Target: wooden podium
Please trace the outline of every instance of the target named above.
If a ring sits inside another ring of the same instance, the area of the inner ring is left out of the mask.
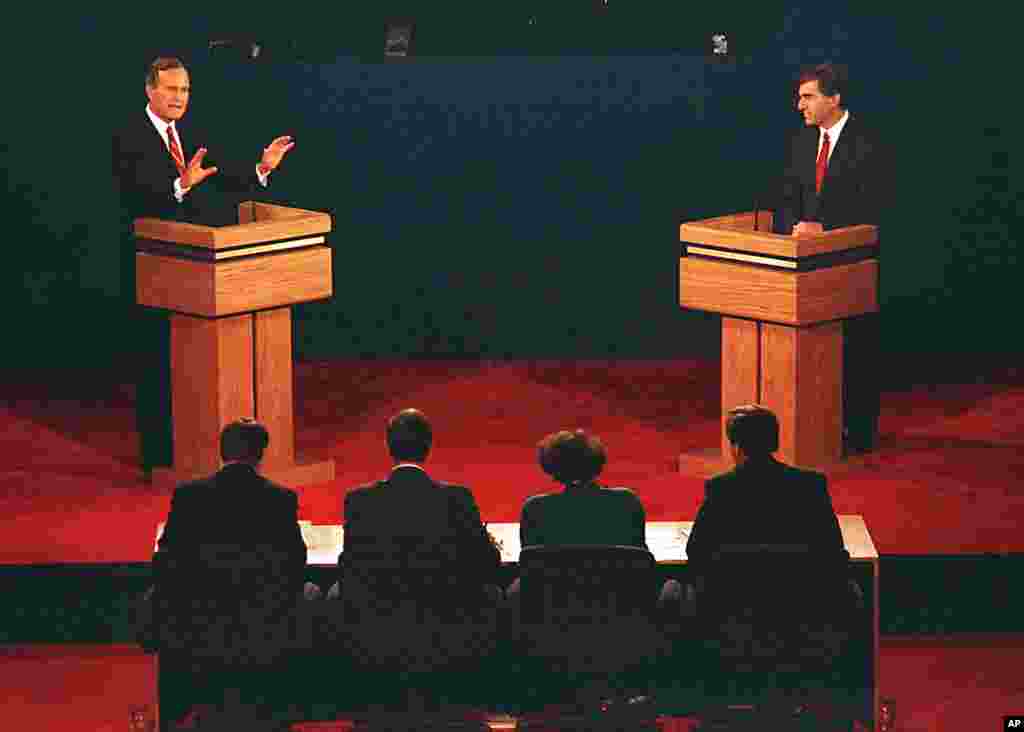
[[[732,463],[724,428],[726,410],[743,403],[760,403],[777,414],[780,425],[780,458],[787,463],[822,470],[842,460],[843,319],[878,310],[878,229],[872,225],[857,225],[804,237],[772,234],[772,212],[759,211],[756,232],[754,211],[681,224],[682,251],[679,270],[681,306],[722,314],[722,415],[721,446],[712,450],[684,454],[680,458],[680,471],[705,476],[731,467]]]
[[[331,230],[331,217],[325,213],[248,201],[239,205],[239,224],[217,227],[147,218],[134,221],[136,244],[136,299],[141,305],[168,310],[171,314],[171,379],[174,456],[173,468],[154,470],[154,482],[166,484],[212,474],[220,468],[219,435],[224,425],[243,416],[256,419],[266,426],[271,438],[260,471],[269,478],[291,486],[331,480],[334,476],[334,461],[297,462],[295,454],[291,316],[290,305],[330,297],[333,291],[331,249],[326,245],[325,234]]]

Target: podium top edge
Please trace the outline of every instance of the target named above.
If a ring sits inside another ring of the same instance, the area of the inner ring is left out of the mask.
[[[203,248],[217,249],[255,244],[307,235],[329,233],[332,229],[332,220],[328,213],[267,204],[246,202],[239,207],[252,219],[242,223],[217,226],[154,218],[138,218],[133,221],[133,231],[136,237],[157,241]]]
[[[679,229],[680,243],[701,244],[729,250],[758,253],[796,259],[864,247],[878,245],[878,229],[876,225],[863,224],[835,229],[816,234],[797,237],[770,232],[753,230],[753,211],[731,215],[681,223]]]

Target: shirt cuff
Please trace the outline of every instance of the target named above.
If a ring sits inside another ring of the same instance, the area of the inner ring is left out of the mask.
[[[269,176],[272,171],[268,168],[266,172],[262,172],[263,170],[260,165],[257,165],[256,170],[258,180],[261,186],[266,187],[268,186],[268,182]]]
[[[183,188],[181,185],[181,179],[179,177],[174,180],[173,186],[174,196],[177,202],[181,203],[185,195],[189,192],[190,188]]]

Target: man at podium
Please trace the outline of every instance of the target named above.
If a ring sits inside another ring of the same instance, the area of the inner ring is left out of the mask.
[[[804,127],[792,137],[788,147],[781,196],[774,218],[774,233],[800,236],[858,224],[880,225],[889,175],[882,149],[870,128],[848,110],[849,86],[844,69],[830,64],[822,64],[803,71],[797,79],[796,107],[803,117]],[[879,387],[875,371],[879,338],[877,313],[847,319],[844,325],[844,391],[843,395],[844,447],[847,454],[870,451],[876,445],[879,408]]]
[[[171,218],[189,220],[203,211],[203,205],[212,194],[206,181],[211,176],[220,190],[248,193],[268,184],[270,173],[277,168],[295,143],[290,136],[278,136],[265,148],[259,162],[204,166],[207,151],[203,134],[182,124],[190,99],[190,78],[180,59],[160,57],[151,62],[146,75],[145,90],[148,102],[144,113],[133,118],[114,135],[113,169],[120,188],[123,205],[134,217]]]
[[[150,64],[145,77],[146,108],[126,123],[113,137],[112,167],[129,233],[132,219],[144,217],[197,221],[211,212],[212,186],[204,181],[213,176],[222,192],[247,193],[268,185],[268,178],[295,144],[290,136],[276,137],[264,150],[258,163],[214,166],[205,166],[206,148],[198,145],[206,141],[199,133],[180,124],[186,112],[190,95],[190,78],[183,64],[177,58],[159,57]],[[171,419],[169,321],[165,312],[144,309],[139,315],[138,348],[145,361],[136,364],[136,418],[140,441],[141,468],[148,477],[154,467],[172,465],[173,445]],[[122,290],[133,305],[136,299],[134,238],[128,233],[122,247]]]

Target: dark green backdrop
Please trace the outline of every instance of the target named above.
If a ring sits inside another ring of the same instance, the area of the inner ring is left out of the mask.
[[[677,308],[677,222],[745,209],[779,169],[783,136],[797,124],[789,82],[801,65],[832,59],[849,64],[855,79],[850,109],[876,123],[896,150],[898,195],[884,218],[882,291],[884,347],[890,352],[1020,351],[1012,293],[1021,273],[1015,230],[1020,183],[1009,179],[1012,104],[1002,80],[1010,52],[992,39],[993,20],[961,11],[941,16],[894,15],[863,4],[774,3],[666,10],[677,3],[611,2],[607,12],[594,14],[590,0],[506,4],[501,11],[431,3],[418,14],[416,59],[400,63],[382,63],[382,12],[416,12],[415,3],[381,3],[378,11],[308,8],[212,12],[197,3],[181,2],[171,24],[146,10],[25,17],[6,50],[7,111],[3,115],[4,270],[0,300],[7,323],[5,365],[76,367],[107,364],[133,352],[132,326],[118,307],[118,218],[108,159],[112,125],[144,108],[142,71],[156,52],[178,53],[191,68],[193,96],[189,113],[214,128],[208,147],[253,155],[276,133],[295,134],[299,145],[273,179],[273,199],[334,214],[335,294],[331,301],[296,308],[296,344],[300,356],[659,357],[716,353],[717,320]],[[264,54],[255,62],[207,49],[209,39],[246,34],[260,39]],[[703,53],[706,36],[721,27],[739,52],[734,63],[711,64]]]

